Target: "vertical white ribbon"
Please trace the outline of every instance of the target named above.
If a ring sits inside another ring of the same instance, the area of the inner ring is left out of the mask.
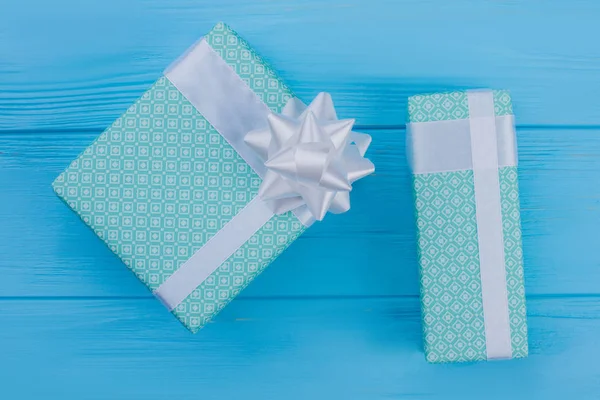
[[[203,38],[164,72],[165,76],[203,116],[249,165],[262,179],[267,171],[263,162],[257,155],[244,141],[244,136],[250,131],[268,126],[267,116],[271,111],[237,74],[212,48]],[[169,310],[173,310],[265,224],[275,215],[262,199],[257,196],[249,203],[156,289],[154,293]],[[315,221],[305,205],[292,211],[304,226],[309,226]]]
[[[265,175],[267,170],[264,163],[253,149],[244,142],[245,135],[250,131],[268,127],[267,117],[270,112],[269,108],[241,78],[214,50],[205,39],[201,39],[181,58],[165,71],[165,76],[235,150],[262,179]],[[304,226],[311,226],[315,221],[306,206],[301,206],[292,211]]]
[[[250,166],[262,178],[267,171],[263,161],[258,156],[244,141],[244,136],[248,131],[268,127],[267,116],[271,111],[219,55],[215,52],[204,38],[191,48],[184,57],[167,69],[165,76],[221,135]]]
[[[498,171],[498,143],[492,91],[467,91],[468,98],[471,150],[474,178],[474,184],[482,293],[487,359],[512,358],[511,336],[509,318],[505,265],[499,176]]]
[[[252,200],[221,229],[172,274],[154,293],[169,310],[173,310],[178,305],[234,253],[253,235],[275,215],[263,200],[257,196]]]

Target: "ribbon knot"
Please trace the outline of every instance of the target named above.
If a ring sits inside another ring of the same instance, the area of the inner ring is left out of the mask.
[[[354,119],[338,120],[330,94],[321,93],[307,106],[296,98],[290,99],[280,114],[272,113],[268,115],[268,128],[250,131],[244,138],[246,144],[256,152],[263,161],[267,171],[259,189],[259,196],[268,203],[274,213],[281,214],[305,205],[316,220],[322,220],[328,211],[334,213],[342,213],[350,209],[350,200],[349,193],[354,182],[374,172],[374,165],[364,155],[372,140],[369,135],[352,131]]]

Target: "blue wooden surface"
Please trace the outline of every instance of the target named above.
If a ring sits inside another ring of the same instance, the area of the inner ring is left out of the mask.
[[[592,0],[503,1],[385,0],[275,1],[205,0],[4,0],[0,17],[0,398],[5,399],[217,399],[241,398],[254,399],[533,399],[600,398],[600,263],[598,229],[600,225],[600,83],[599,2]],[[375,138],[369,157],[377,164],[377,173],[359,184],[349,214],[330,217],[307,232],[214,321],[197,335],[190,335],[51,191],[49,184],[59,172],[160,75],[163,68],[218,20],[227,21],[270,61],[301,97],[308,99],[322,89],[332,92],[342,117],[352,117]],[[483,86],[511,89],[519,126],[520,177],[531,356],[527,360],[461,365],[426,365],[421,346],[414,230],[409,175],[403,158],[406,97],[418,92]]]

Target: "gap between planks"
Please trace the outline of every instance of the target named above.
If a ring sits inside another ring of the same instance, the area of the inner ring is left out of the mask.
[[[42,132],[49,134],[90,134],[95,133],[100,134],[110,126],[99,128],[83,128],[79,129],[75,128],[61,129],[10,129],[0,130],[0,135],[29,134],[38,134]],[[550,130],[554,131],[561,130],[600,130],[600,124],[585,124],[581,125],[573,124],[552,124],[548,125],[540,124],[516,124],[516,130]],[[353,129],[358,131],[363,130],[369,131],[394,130],[406,131],[406,125],[366,125],[356,124]]]
[[[419,298],[419,295],[313,295],[298,295],[250,296],[241,295],[235,298],[235,301],[296,301],[300,300],[307,301],[317,301],[326,300],[330,301],[363,300],[414,300]],[[121,301],[156,300],[155,296],[151,294],[141,296],[0,296],[0,301],[108,301]],[[535,294],[526,296],[527,301],[546,300],[571,299],[600,299],[600,294],[588,293],[579,294],[577,293],[561,293],[559,294]]]

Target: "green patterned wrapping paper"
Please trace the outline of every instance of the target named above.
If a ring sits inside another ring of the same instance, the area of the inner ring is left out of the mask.
[[[430,362],[460,362],[486,360],[486,347],[479,259],[473,175],[472,170],[456,171],[413,175],[416,207],[418,251],[420,270],[421,300],[426,358]],[[519,202],[517,167],[500,167],[499,173],[505,264],[512,352],[512,358],[527,357],[528,351]],[[409,98],[409,123],[466,119],[470,116],[466,91],[414,96]],[[495,116],[512,115],[512,103],[508,91],[493,91]]]
[[[54,190],[135,274],[151,291],[156,289],[257,195],[261,179],[166,77],[162,77],[119,118],[53,182]],[[256,233],[173,310],[173,314],[193,333],[202,327],[236,296],[306,229],[291,212],[283,215],[276,215]],[[209,44],[273,112],[280,112],[293,94],[266,63],[229,27],[220,22],[205,37]]]

